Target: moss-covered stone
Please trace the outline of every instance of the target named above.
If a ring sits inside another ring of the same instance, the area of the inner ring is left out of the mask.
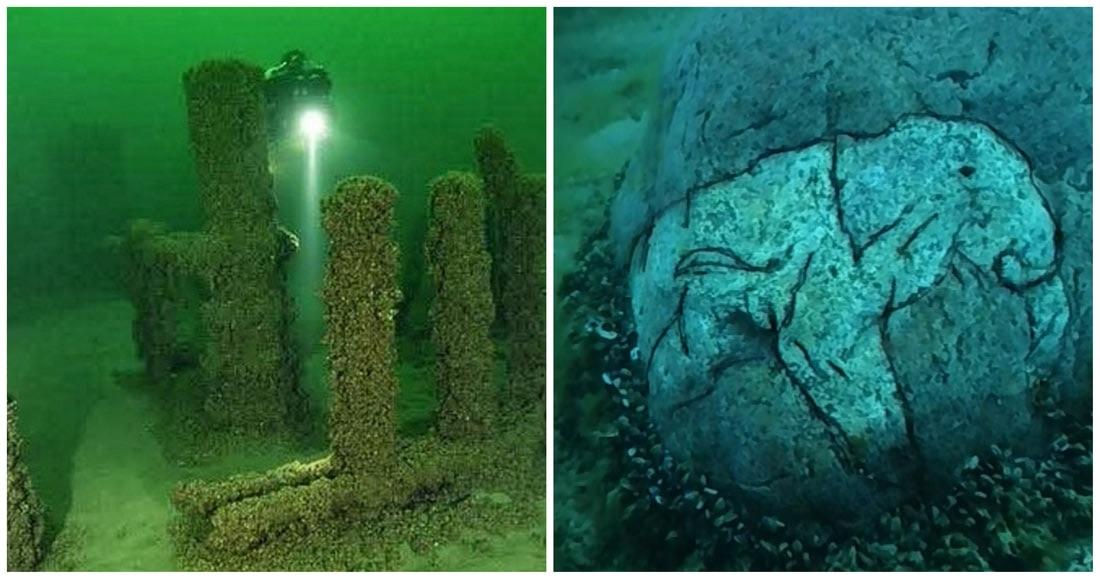
[[[274,538],[323,532],[343,520],[358,518],[375,506],[388,504],[420,488],[397,470],[395,451],[396,354],[394,318],[400,293],[397,283],[397,247],[392,237],[395,190],[383,181],[365,176],[344,180],[322,206],[323,222],[330,239],[328,269],[322,293],[326,304],[327,334],[332,390],[329,433],[332,451],[329,457],[307,464],[293,463],[264,473],[236,476],[224,481],[195,481],[179,485],[172,494],[173,503],[183,516],[179,528],[184,541],[214,559],[245,553]]]
[[[287,241],[275,222],[275,202],[268,165],[261,69],[232,60],[205,62],[188,71],[184,77],[190,135],[208,241],[206,266],[210,284],[210,299],[202,306],[207,343],[200,360],[208,381],[207,412],[234,430],[266,432],[287,426],[300,407],[301,399],[297,390],[297,364],[288,335],[292,308],[285,287],[284,259]]]
[[[341,182],[334,193],[322,202],[323,223],[330,240],[328,266],[322,294],[326,307],[326,330],[331,390],[329,434],[336,468],[350,472],[383,473],[393,466],[396,427],[395,410],[397,382],[395,371],[396,351],[394,338],[396,308],[400,295],[397,279],[398,248],[392,237],[396,191],[382,180],[370,177],[354,177]]]
[[[176,371],[197,367],[202,346],[202,331],[198,308],[208,292],[208,284],[201,274],[203,261],[203,235],[198,233],[167,233],[163,225],[144,220],[134,221],[120,247],[125,267],[123,280],[135,309],[133,336],[139,355],[144,362],[147,374],[154,380],[163,380]]]
[[[438,425],[441,435],[451,438],[487,434],[496,401],[492,387],[493,345],[489,335],[494,313],[490,281],[490,259],[485,243],[485,200],[480,181],[472,174],[450,173],[430,183],[430,224],[426,246],[427,261],[433,281],[435,293],[431,308],[432,338],[436,351],[436,387],[440,403]]]
[[[511,311],[505,325],[508,337],[509,399],[515,403],[525,404],[545,397],[546,284],[545,177],[541,175],[525,175],[520,179],[517,198],[509,208],[508,219],[512,259],[509,274],[505,279],[503,299]]]
[[[44,533],[44,519],[43,506],[32,485],[23,455],[24,444],[17,427],[15,402],[9,400],[7,410],[7,563],[8,571],[32,571],[38,566],[44,555],[43,537]]]
[[[546,239],[545,176],[523,175],[513,154],[508,148],[500,131],[485,127],[475,139],[476,159],[489,201],[488,234],[493,261],[493,292],[497,309],[497,317],[509,346],[507,352],[509,378],[506,404],[522,406],[543,397],[545,392],[545,287]]]
[[[430,436],[402,442],[396,466],[385,476],[337,472],[324,460],[306,465],[296,463],[265,473],[241,476],[215,483],[193,482],[178,488],[172,499],[185,516],[172,527],[183,566],[192,570],[395,570],[410,546],[421,553],[444,541],[454,540],[459,529],[465,530],[471,525],[497,534],[505,527],[525,526],[542,516],[542,481],[545,474],[542,447],[535,443],[542,424],[529,414],[475,444]]]
[[[178,510],[187,515],[201,517],[210,515],[220,508],[231,503],[273,492],[283,487],[307,485],[316,479],[332,477],[335,473],[330,458],[326,457],[313,462],[307,463],[292,462],[267,472],[236,475],[224,481],[211,482],[201,481],[194,481],[181,484],[174,489],[172,495],[172,502]]]
[[[488,506],[469,502],[475,487],[488,481],[503,488],[517,485],[525,505],[533,492],[541,492],[543,447],[533,432],[543,430],[535,408],[516,409],[492,436],[470,444],[468,436],[488,434],[495,411],[492,376],[493,348],[489,336],[494,310],[490,279],[491,260],[485,246],[485,197],[477,177],[453,172],[431,183],[432,221],[426,253],[437,288],[432,312],[434,341],[439,353],[437,373],[441,402],[438,436],[398,442],[396,435],[395,315],[400,296],[397,278],[397,247],[392,237],[396,191],[384,181],[369,176],[347,179],[322,203],[322,220],[330,241],[328,267],[322,294],[326,307],[326,337],[331,387],[330,426],[331,456],[308,464],[293,463],[265,473],[237,476],[221,482],[194,481],[178,486],[171,499],[183,516],[174,529],[186,566],[205,569],[265,569],[301,566],[295,552],[305,545],[342,553],[350,528],[354,534],[369,533],[368,556],[389,559],[404,543],[391,537],[393,529],[400,529],[405,541],[432,542],[434,529],[452,528],[467,512],[491,517],[498,512],[517,513],[508,497]],[[517,274],[538,274],[538,283],[505,285],[515,298],[535,290],[541,297],[544,229],[529,240],[535,222],[527,214],[537,202],[518,204],[519,192],[506,196],[527,220],[527,227],[509,231],[536,245],[513,253],[524,262]],[[526,339],[538,332],[541,346],[544,321],[529,319],[534,309],[518,307],[516,335]],[[512,188],[543,200],[544,182],[515,177]],[[309,568],[361,568],[358,561],[311,559]],[[447,524],[423,525],[424,512],[437,513]],[[525,397],[530,398],[531,371],[524,371]],[[217,235],[210,239],[215,248],[229,236]]]
[[[260,69],[235,61],[209,61],[192,68],[184,76],[189,128],[204,221],[203,232],[168,233],[162,225],[136,220],[119,246],[124,260],[124,283],[135,307],[134,338],[150,379],[162,382],[184,371],[198,370],[207,425],[225,432],[268,435],[297,425],[305,402],[297,387],[298,363],[289,338],[293,307],[286,289],[285,263],[298,247],[296,237],[276,223],[275,201],[268,165]]]
[[[256,244],[274,244],[276,202],[271,190],[272,178],[268,170],[268,156],[262,87],[263,74],[260,68],[236,60],[204,61],[186,72],[183,79],[185,91],[192,152],[198,178],[200,203],[205,220],[205,229],[213,233],[234,236],[254,235]]]
[[[582,483],[556,489],[562,493],[555,514],[556,564],[563,569],[621,568],[699,570],[1028,570],[1069,568],[1081,554],[1071,544],[1090,534],[1092,505],[1091,415],[1082,420],[1069,415],[1050,388],[1038,388],[1035,409],[1050,421],[1051,432],[1062,432],[1043,456],[1017,455],[995,446],[963,461],[951,488],[931,489],[865,524],[851,527],[825,515],[782,519],[714,486],[713,479],[671,458],[653,421],[643,411],[649,387],[638,367],[637,333],[623,313],[631,310],[623,270],[618,267],[605,229],[585,244],[576,272],[564,278],[561,290],[564,337],[571,344],[573,360],[560,374],[572,377],[556,395],[555,442],[558,469]]]
[[[474,142],[476,163],[484,184],[485,193],[488,200],[486,218],[486,233],[488,248],[493,257],[491,279],[494,302],[497,306],[496,320],[502,322],[510,312],[500,307],[502,303],[503,280],[506,275],[509,253],[509,245],[506,241],[505,221],[507,216],[507,202],[514,197],[520,173],[520,167],[512,152],[508,147],[501,132],[493,127],[484,127],[475,138]]]

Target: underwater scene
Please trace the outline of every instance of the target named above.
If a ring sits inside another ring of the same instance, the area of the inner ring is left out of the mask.
[[[554,16],[554,565],[557,570],[1092,570],[1092,9],[918,9],[556,9]]]
[[[546,13],[544,9],[127,9],[17,8],[8,13],[8,405],[8,570],[543,570],[546,556]]]

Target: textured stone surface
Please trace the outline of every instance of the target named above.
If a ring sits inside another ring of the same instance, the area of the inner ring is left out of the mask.
[[[920,113],[974,119],[995,128],[1028,158],[1039,186],[1046,187],[1057,220],[1061,223],[1067,259],[1059,274],[1072,300],[1072,331],[1060,361],[1058,387],[1080,407],[1090,406],[1091,358],[1091,249],[1092,128],[1091,11],[1084,9],[743,9],[705,11],[667,60],[662,77],[659,105],[639,154],[629,163],[610,216],[621,260],[628,259],[640,234],[658,212],[702,189],[743,172],[764,156],[842,134],[883,132],[905,114]]]
[[[255,433],[270,433],[293,425],[301,419],[303,400],[298,384],[298,363],[289,338],[293,307],[285,286],[286,236],[277,225],[271,174],[268,170],[267,141],[262,93],[263,74],[261,69],[235,60],[202,62],[183,75],[191,146],[199,187],[199,199],[204,217],[204,277],[210,296],[202,305],[203,330],[206,338],[200,364],[208,385],[206,410],[217,421],[234,430]]]
[[[401,295],[397,279],[398,247],[392,237],[396,191],[389,183],[374,177],[362,176],[344,179],[322,204],[322,222],[330,240],[327,268],[322,297],[326,307],[326,335],[331,393],[329,431],[335,468],[355,474],[377,474],[389,472],[395,467],[397,377],[396,372],[395,318]]]
[[[497,401],[492,375],[494,346],[490,338],[490,327],[494,319],[494,306],[491,288],[491,259],[486,246],[485,231],[486,197],[479,178],[474,174],[451,172],[430,182],[430,226],[425,246],[426,260],[433,280],[434,296],[430,312],[432,323],[432,339],[436,353],[436,388],[439,401],[438,426],[441,435],[448,438],[482,436],[489,432]]]
[[[545,319],[546,184],[544,175],[521,173],[519,166],[499,131],[486,127],[475,138],[476,159],[487,199],[487,241],[492,260],[492,287],[497,319],[507,340],[505,349],[508,371],[508,379],[503,398],[503,405],[522,408],[545,397]]]
[[[44,539],[45,525],[44,508],[33,486],[26,464],[24,442],[17,429],[17,404],[9,399],[7,409],[7,571],[32,571],[36,569],[44,556]]]
[[[648,365],[649,410],[672,454],[710,474],[715,485],[756,497],[766,508],[789,514],[817,514],[851,520],[896,504],[900,498],[951,484],[953,471],[969,456],[995,443],[1027,452],[1043,441],[1043,427],[1032,406],[1033,383],[1050,375],[1061,352],[1070,309],[1059,272],[1061,237],[1050,206],[1034,182],[1028,161],[1012,144],[981,123],[908,115],[878,135],[843,135],[761,158],[748,170],[700,190],[660,213],[633,252],[631,288],[641,356]]]
[[[671,53],[663,75],[661,101],[652,136],[654,185],[644,196],[657,208],[696,188],[742,170],[767,151],[795,147],[834,132],[875,132],[883,130],[902,114],[921,112],[973,118],[997,127],[1034,159],[1038,176],[1050,181],[1072,166],[1082,171],[1091,166],[1091,44],[1078,41],[1090,35],[1091,14],[1083,10],[719,10],[705,13],[677,51]]]

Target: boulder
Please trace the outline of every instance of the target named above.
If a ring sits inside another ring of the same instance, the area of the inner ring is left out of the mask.
[[[685,37],[669,53],[662,73],[659,102],[640,150],[628,164],[612,206],[610,227],[620,262],[626,265],[657,216],[698,192],[731,180],[778,152],[802,150],[815,143],[841,135],[870,136],[887,130],[908,114],[977,121],[992,129],[1024,156],[1060,227],[1066,259],[1057,272],[1070,298],[1069,334],[1054,380],[1068,411],[1091,409],[1091,302],[1092,76],[1091,11],[1087,9],[747,9],[702,11]]]
[[[782,516],[818,516],[855,524],[916,494],[935,493],[953,483],[956,470],[967,458],[996,445],[1035,453],[1047,440],[1042,413],[1034,404],[1037,386],[1055,378],[1069,339],[1073,294],[1062,281],[1064,238],[1052,205],[1036,181],[1029,158],[1001,133],[983,122],[904,114],[877,133],[844,132],[764,155],[656,211],[631,251],[630,286],[640,354],[649,378],[649,412],[672,456],[709,475],[712,484]]]

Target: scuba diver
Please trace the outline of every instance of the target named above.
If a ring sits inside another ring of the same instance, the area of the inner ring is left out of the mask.
[[[300,123],[307,123],[319,117],[323,123],[324,118],[330,116],[331,110],[330,96],[332,83],[327,73],[323,67],[308,60],[304,52],[300,50],[291,50],[284,55],[279,63],[265,72],[264,89],[266,104],[269,137],[271,141],[279,141],[291,134]]]

